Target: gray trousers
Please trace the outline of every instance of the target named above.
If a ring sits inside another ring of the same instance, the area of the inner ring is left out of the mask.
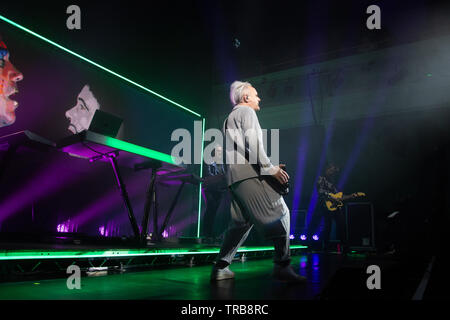
[[[223,260],[231,264],[232,260],[238,249],[244,243],[254,225],[268,239],[273,239],[275,252],[274,262],[278,263],[290,260],[289,238],[290,224],[290,212],[284,201],[283,197],[273,190],[262,177],[256,177],[237,182],[230,187],[232,196],[231,209],[231,223],[225,235],[224,241],[216,261]]]

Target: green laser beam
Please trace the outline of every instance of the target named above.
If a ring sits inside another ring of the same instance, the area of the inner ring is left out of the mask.
[[[206,120],[207,119],[203,118],[202,122],[202,142],[201,153],[200,172],[200,178],[204,177],[203,176],[203,168],[204,144],[204,140],[205,126]],[[200,183],[199,186],[199,196],[198,213],[197,232],[197,236],[199,239],[200,235],[200,227],[201,223],[200,219],[201,215],[201,202],[202,196],[201,192],[202,188],[202,183]]]
[[[40,35],[33,31],[1,15],[0,14],[0,19],[44,41],[66,52],[75,56],[80,59],[89,63],[127,82],[168,102],[176,106],[197,116],[197,117],[201,117],[201,115],[194,111],[180,104],[161,95],[156,92],[149,89],[121,75],[77,53],[66,48],[45,37]]]

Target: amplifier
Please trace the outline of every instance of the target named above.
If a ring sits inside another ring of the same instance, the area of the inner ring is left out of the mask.
[[[376,249],[375,244],[374,220],[373,205],[369,202],[356,202],[354,203],[348,202],[345,207],[347,240],[347,243],[350,249],[362,249],[371,251]]]

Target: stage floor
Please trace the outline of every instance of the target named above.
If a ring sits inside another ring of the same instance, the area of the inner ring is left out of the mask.
[[[339,259],[330,259],[334,261],[325,269],[313,265],[321,259],[319,255],[303,255],[294,257],[293,265],[300,270],[301,274],[307,276],[310,280],[308,284],[291,286],[273,281],[271,275],[273,264],[271,259],[267,259],[233,263],[231,268],[236,274],[235,279],[222,281],[213,284],[209,281],[211,265],[172,268],[139,272],[131,272],[103,276],[81,277],[81,290],[69,290],[66,285],[66,279],[60,279],[14,283],[0,283],[0,299],[133,299],[162,299],[166,300],[181,299],[197,300],[222,299],[312,299],[320,292],[331,272],[338,267]],[[301,261],[305,262],[304,268],[300,268]]]
[[[262,259],[233,262],[231,268],[235,273],[235,279],[211,283],[209,279],[212,264],[188,267],[174,266],[147,271],[131,272],[101,276],[81,276],[81,290],[67,288],[66,278],[35,281],[0,283],[0,300],[10,299],[19,300],[25,299],[34,300],[50,299],[55,300],[87,299],[92,300],[138,299],[163,300],[219,300],[223,299],[240,300],[284,300],[349,299],[401,299],[410,300],[419,284],[426,268],[426,264],[416,260],[415,267],[405,271],[402,263],[394,259],[376,259],[357,254],[346,256],[329,253],[317,253],[311,252],[292,257],[292,264],[297,272],[309,279],[306,284],[290,284],[274,281],[271,277],[273,264],[271,259]],[[382,271],[382,290],[367,290],[366,281],[369,276],[366,272],[367,265],[379,264]]]

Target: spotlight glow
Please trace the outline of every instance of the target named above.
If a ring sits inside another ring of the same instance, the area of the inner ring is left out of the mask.
[[[300,266],[303,270],[304,269],[307,267],[308,260],[308,257],[307,256],[303,256],[301,257],[300,258]]]
[[[57,232],[62,233],[74,232],[75,229],[76,231],[76,226],[72,223],[70,219],[69,220],[61,223],[57,225]]]
[[[301,236],[300,234],[300,238],[303,242],[304,241],[307,239],[307,236],[303,234]]]
[[[315,235],[312,236],[313,240],[317,241],[318,239],[319,241],[319,236],[315,234]]]
[[[58,224],[57,227],[57,232],[64,233],[68,232],[68,226],[65,224]]]
[[[289,239],[293,240],[295,238],[294,235],[291,234],[289,237]]]

